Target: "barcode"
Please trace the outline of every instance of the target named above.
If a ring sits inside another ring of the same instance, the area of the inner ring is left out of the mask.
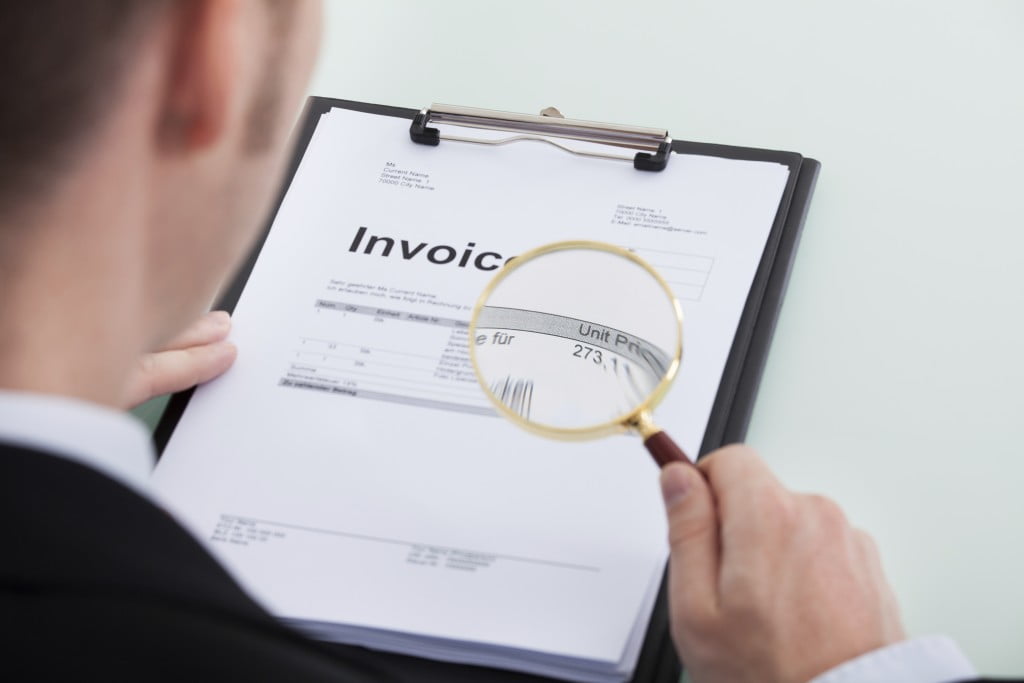
[[[524,419],[530,419],[530,413],[533,389],[534,384],[532,380],[518,379],[509,376],[498,380],[491,385],[491,392],[506,406]]]

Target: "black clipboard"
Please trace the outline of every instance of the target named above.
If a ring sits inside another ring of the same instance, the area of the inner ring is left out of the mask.
[[[656,172],[669,155],[667,149],[677,153],[780,163],[789,168],[789,176],[737,329],[701,447],[701,456],[723,445],[742,440],[746,433],[821,163],[797,153],[668,139],[645,152],[637,154],[636,169]],[[438,144],[438,140],[416,140],[417,129],[422,137],[427,111],[321,97],[310,97],[296,128],[294,152],[273,210],[258,241],[220,299],[217,308],[233,311],[247,282],[286,193],[322,116],[335,108],[411,120],[412,139],[423,144]],[[450,683],[493,681],[497,683],[546,683],[555,679],[505,670],[450,663],[332,643],[328,647],[349,660],[363,662],[399,681]],[[670,637],[664,576],[631,682],[676,683],[683,671]],[[173,395],[153,435],[158,455],[163,452],[194,391],[190,390]]]

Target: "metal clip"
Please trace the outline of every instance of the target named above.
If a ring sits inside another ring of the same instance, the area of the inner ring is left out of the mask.
[[[415,143],[437,146],[441,139],[476,144],[497,146],[522,141],[533,141],[546,143],[575,155],[606,159],[631,161],[637,170],[658,171],[665,169],[671,153],[672,140],[667,130],[567,119],[554,107],[548,107],[538,115],[519,114],[448,105],[435,104],[416,115],[410,128],[410,137]],[[473,129],[513,133],[507,136],[486,135],[475,137],[443,133],[437,128],[429,127],[430,123]],[[639,151],[632,155],[616,154],[592,149],[589,145],[575,148],[559,140],[569,140]]]

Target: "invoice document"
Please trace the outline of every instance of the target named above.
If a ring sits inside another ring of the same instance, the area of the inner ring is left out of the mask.
[[[788,167],[775,163],[676,154],[662,173],[637,172],[628,163],[574,156],[546,145],[526,142],[497,147],[450,142],[431,148],[410,143],[407,119],[335,109],[321,116],[235,309],[232,336],[240,355],[230,372],[195,391],[154,472],[154,486],[169,508],[273,614],[317,637],[424,656],[519,669],[576,680],[623,681],[634,668],[668,552],[657,468],[636,437],[622,436],[577,444],[551,441],[526,433],[497,416],[477,384],[469,361],[467,333],[471,306],[488,281],[511,257],[544,243],[570,239],[600,240],[631,249],[652,264],[670,284],[684,308],[684,354],[678,378],[655,418],[690,454],[698,451],[743,308],[788,178]]]

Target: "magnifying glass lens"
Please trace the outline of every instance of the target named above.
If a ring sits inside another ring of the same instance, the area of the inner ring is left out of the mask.
[[[481,382],[496,402],[535,426],[558,430],[587,430],[625,420],[653,397],[660,385],[674,374],[681,345],[678,306],[664,284],[649,267],[626,254],[604,249],[576,247],[546,251],[506,267],[483,297],[477,311],[471,344]]]

